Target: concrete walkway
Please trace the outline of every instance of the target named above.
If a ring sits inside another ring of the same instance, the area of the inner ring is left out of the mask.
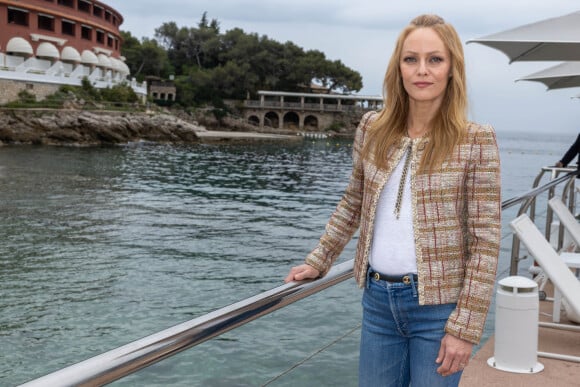
[[[257,140],[278,141],[303,141],[303,137],[296,135],[282,135],[266,133],[248,132],[218,131],[209,130],[205,131],[197,131],[196,134],[200,141],[205,142],[235,141],[253,141]]]

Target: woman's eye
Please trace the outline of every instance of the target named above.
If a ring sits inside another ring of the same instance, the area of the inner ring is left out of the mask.
[[[441,57],[433,57],[429,60],[434,63],[439,63],[444,61],[445,60]]]
[[[412,57],[404,57],[403,61],[406,63],[412,63],[416,61],[416,58]]]

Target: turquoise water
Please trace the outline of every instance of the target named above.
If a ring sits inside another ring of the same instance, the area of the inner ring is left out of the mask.
[[[350,141],[306,141],[302,144],[271,143],[267,144],[170,146],[145,144],[112,148],[0,147],[0,234],[3,240],[0,246],[0,386],[13,386],[279,285],[290,266],[300,262],[316,242],[350,175]],[[263,318],[113,384],[123,386],[260,386],[357,326],[360,320],[359,293],[353,281],[349,281]],[[541,166],[555,163],[577,135],[498,134],[502,160],[503,198],[507,199],[528,189]],[[358,330],[269,385],[278,386],[313,385],[356,385]],[[348,245],[340,260],[352,259],[355,240]],[[500,266],[500,276],[506,276],[507,263],[504,258]],[[504,253],[511,241],[504,226]]]

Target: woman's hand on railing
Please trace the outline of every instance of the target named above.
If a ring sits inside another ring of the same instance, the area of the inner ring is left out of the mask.
[[[301,281],[307,279],[313,279],[319,277],[320,273],[317,269],[307,264],[303,264],[298,266],[292,267],[289,273],[283,282],[288,283],[294,281]]]

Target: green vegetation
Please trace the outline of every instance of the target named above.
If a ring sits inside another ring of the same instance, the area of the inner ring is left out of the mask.
[[[175,22],[165,23],[155,30],[155,39],[143,38],[141,42],[128,32],[121,32],[124,39],[122,50],[132,74],[140,81],[150,76],[167,79],[171,73],[175,76],[175,84],[177,88],[177,102],[184,107],[211,104],[217,107],[224,99],[244,99],[249,95],[254,95],[259,90],[276,90],[309,92],[313,82],[323,87],[328,93],[335,92],[347,93],[360,90],[362,86],[362,78],[360,74],[344,65],[340,60],[328,60],[323,52],[316,50],[305,50],[290,42],[282,43],[254,33],[247,33],[238,28],[222,33],[216,18],[209,21],[205,12],[196,27],[178,27]]]
[[[346,127],[346,123],[342,121],[338,121],[334,122],[324,130],[329,131],[339,132],[344,128]]]
[[[257,90],[280,90],[294,92],[313,92],[312,85],[317,85],[316,92],[348,93],[362,89],[362,78],[360,74],[344,65],[340,60],[329,61],[321,51],[315,50],[306,51],[292,42],[281,43],[255,33],[247,33],[237,27],[222,34],[217,19],[209,21],[205,12],[196,27],[178,27],[175,22],[165,23],[155,30],[155,39],[144,38],[140,41],[128,32],[122,31],[123,42],[121,54],[125,57],[132,76],[141,82],[148,78],[169,79],[173,74],[178,106],[187,111],[203,106],[209,106],[211,114],[219,121],[231,113],[224,100],[241,100],[251,97],[256,98]],[[97,89],[85,77],[80,87],[61,86],[57,92],[38,101],[33,93],[25,90],[19,93],[19,99],[4,105],[10,108],[57,108],[134,110],[140,100],[130,86],[123,84],[104,89]]]
[[[93,86],[88,79],[84,78],[81,86],[73,86],[65,85],[61,86],[57,92],[48,96],[41,101],[37,101],[35,95],[26,90],[19,91],[18,100],[6,104],[5,107],[12,108],[60,108],[73,107],[83,109],[95,109],[134,110],[139,98],[131,87],[125,84],[120,84],[116,85],[111,88],[98,89]]]

